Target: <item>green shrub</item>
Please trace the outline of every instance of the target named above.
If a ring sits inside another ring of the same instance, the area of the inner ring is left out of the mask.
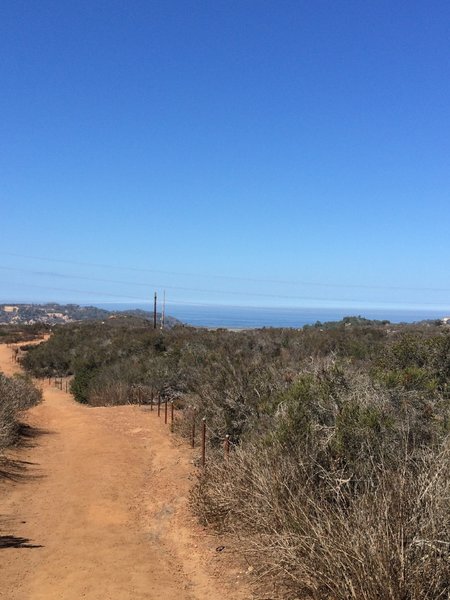
[[[88,404],[89,400],[90,385],[95,376],[96,370],[92,367],[85,366],[78,369],[74,377],[70,383],[70,391],[74,396],[77,401],[83,404]]]
[[[17,437],[19,426],[18,419],[23,411],[28,409],[37,404],[42,400],[42,392],[34,386],[30,379],[22,375],[11,377],[7,377],[0,372],[0,450],[13,443]]]

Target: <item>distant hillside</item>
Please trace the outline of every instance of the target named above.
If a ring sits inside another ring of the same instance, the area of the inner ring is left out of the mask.
[[[388,320],[367,319],[359,315],[357,316],[345,316],[342,320],[336,321],[329,321],[325,322],[317,321],[313,324],[309,325],[304,325],[303,329],[309,329],[330,330],[346,328],[350,327],[354,328],[381,327],[397,326],[400,324],[407,326],[411,328],[418,327],[427,327],[450,326],[450,317],[445,317],[441,319],[427,319],[409,323],[405,322],[401,323],[392,323]]]
[[[46,304],[0,304],[0,325],[18,324],[31,325],[37,323],[44,323],[50,325],[69,323],[88,320],[104,320],[112,318],[131,316],[136,318],[153,320],[153,312],[138,309],[123,311],[110,311],[92,306],[82,306],[75,304],[69,304],[63,305],[56,303],[48,303]],[[166,327],[172,327],[181,322],[173,317],[166,316],[165,321]],[[161,320],[161,314],[157,313],[158,326]]]
[[[362,327],[383,326],[391,324],[389,320],[384,320],[368,319],[359,315],[357,316],[347,316],[342,319],[343,320],[322,322],[318,321],[312,325],[305,325],[303,329],[316,328],[324,330],[339,329],[343,327]]]

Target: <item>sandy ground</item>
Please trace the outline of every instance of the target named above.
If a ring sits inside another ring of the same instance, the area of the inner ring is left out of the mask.
[[[188,492],[194,480],[193,459],[197,452],[168,432],[170,428],[147,407],[128,406],[109,408],[89,408],[74,402],[70,395],[44,383],[44,402],[24,415],[28,428],[23,444],[9,453],[19,470],[11,468],[11,478],[0,478],[0,598],[11,600],[107,600],[173,599],[190,600],[249,599],[245,569],[235,564],[231,547],[218,552],[217,548],[226,542],[209,534],[197,525],[187,506]],[[18,370],[17,364],[11,362],[11,350],[0,344],[0,369],[9,375]]]

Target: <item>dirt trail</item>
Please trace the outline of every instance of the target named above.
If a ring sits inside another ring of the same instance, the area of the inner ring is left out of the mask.
[[[215,552],[221,542],[198,527],[187,510],[187,494],[192,481],[192,452],[168,432],[168,426],[147,408],[128,406],[109,408],[89,408],[74,402],[70,395],[44,383],[44,402],[27,413],[28,434],[23,447],[14,450],[9,456],[24,463],[27,468],[19,479],[0,481],[0,597],[10,600],[110,600],[188,600],[249,599],[244,576],[237,568],[231,569],[226,552]],[[9,375],[19,367],[10,360],[11,350],[0,344],[0,369]]]

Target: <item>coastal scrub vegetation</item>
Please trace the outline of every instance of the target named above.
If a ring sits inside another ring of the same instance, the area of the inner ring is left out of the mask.
[[[29,325],[21,323],[2,325],[0,327],[0,343],[4,343],[8,344],[31,341],[41,338],[50,332],[50,327],[42,323],[36,323]]]
[[[175,327],[168,331],[153,330],[144,319],[116,319],[103,323],[82,323],[56,328],[48,342],[30,348],[22,362],[34,377],[71,376],[74,398],[89,405],[108,405],[138,401],[149,402],[155,395],[175,399],[183,417],[176,422],[179,434],[189,436],[193,419],[208,419],[208,462],[192,492],[192,506],[203,523],[239,539],[239,545],[267,593],[268,581],[274,586],[270,597],[307,598],[314,600],[436,600],[449,598],[450,556],[450,329],[435,322],[412,326],[368,321],[357,316],[338,323],[318,324],[298,330],[274,329],[235,331]],[[222,443],[227,434],[233,444],[229,457],[224,459]]]
[[[9,377],[0,372],[0,452],[12,444],[17,440],[20,426],[19,419],[22,412],[34,406],[40,402],[42,397],[41,391],[33,384],[29,377],[21,375]]]

